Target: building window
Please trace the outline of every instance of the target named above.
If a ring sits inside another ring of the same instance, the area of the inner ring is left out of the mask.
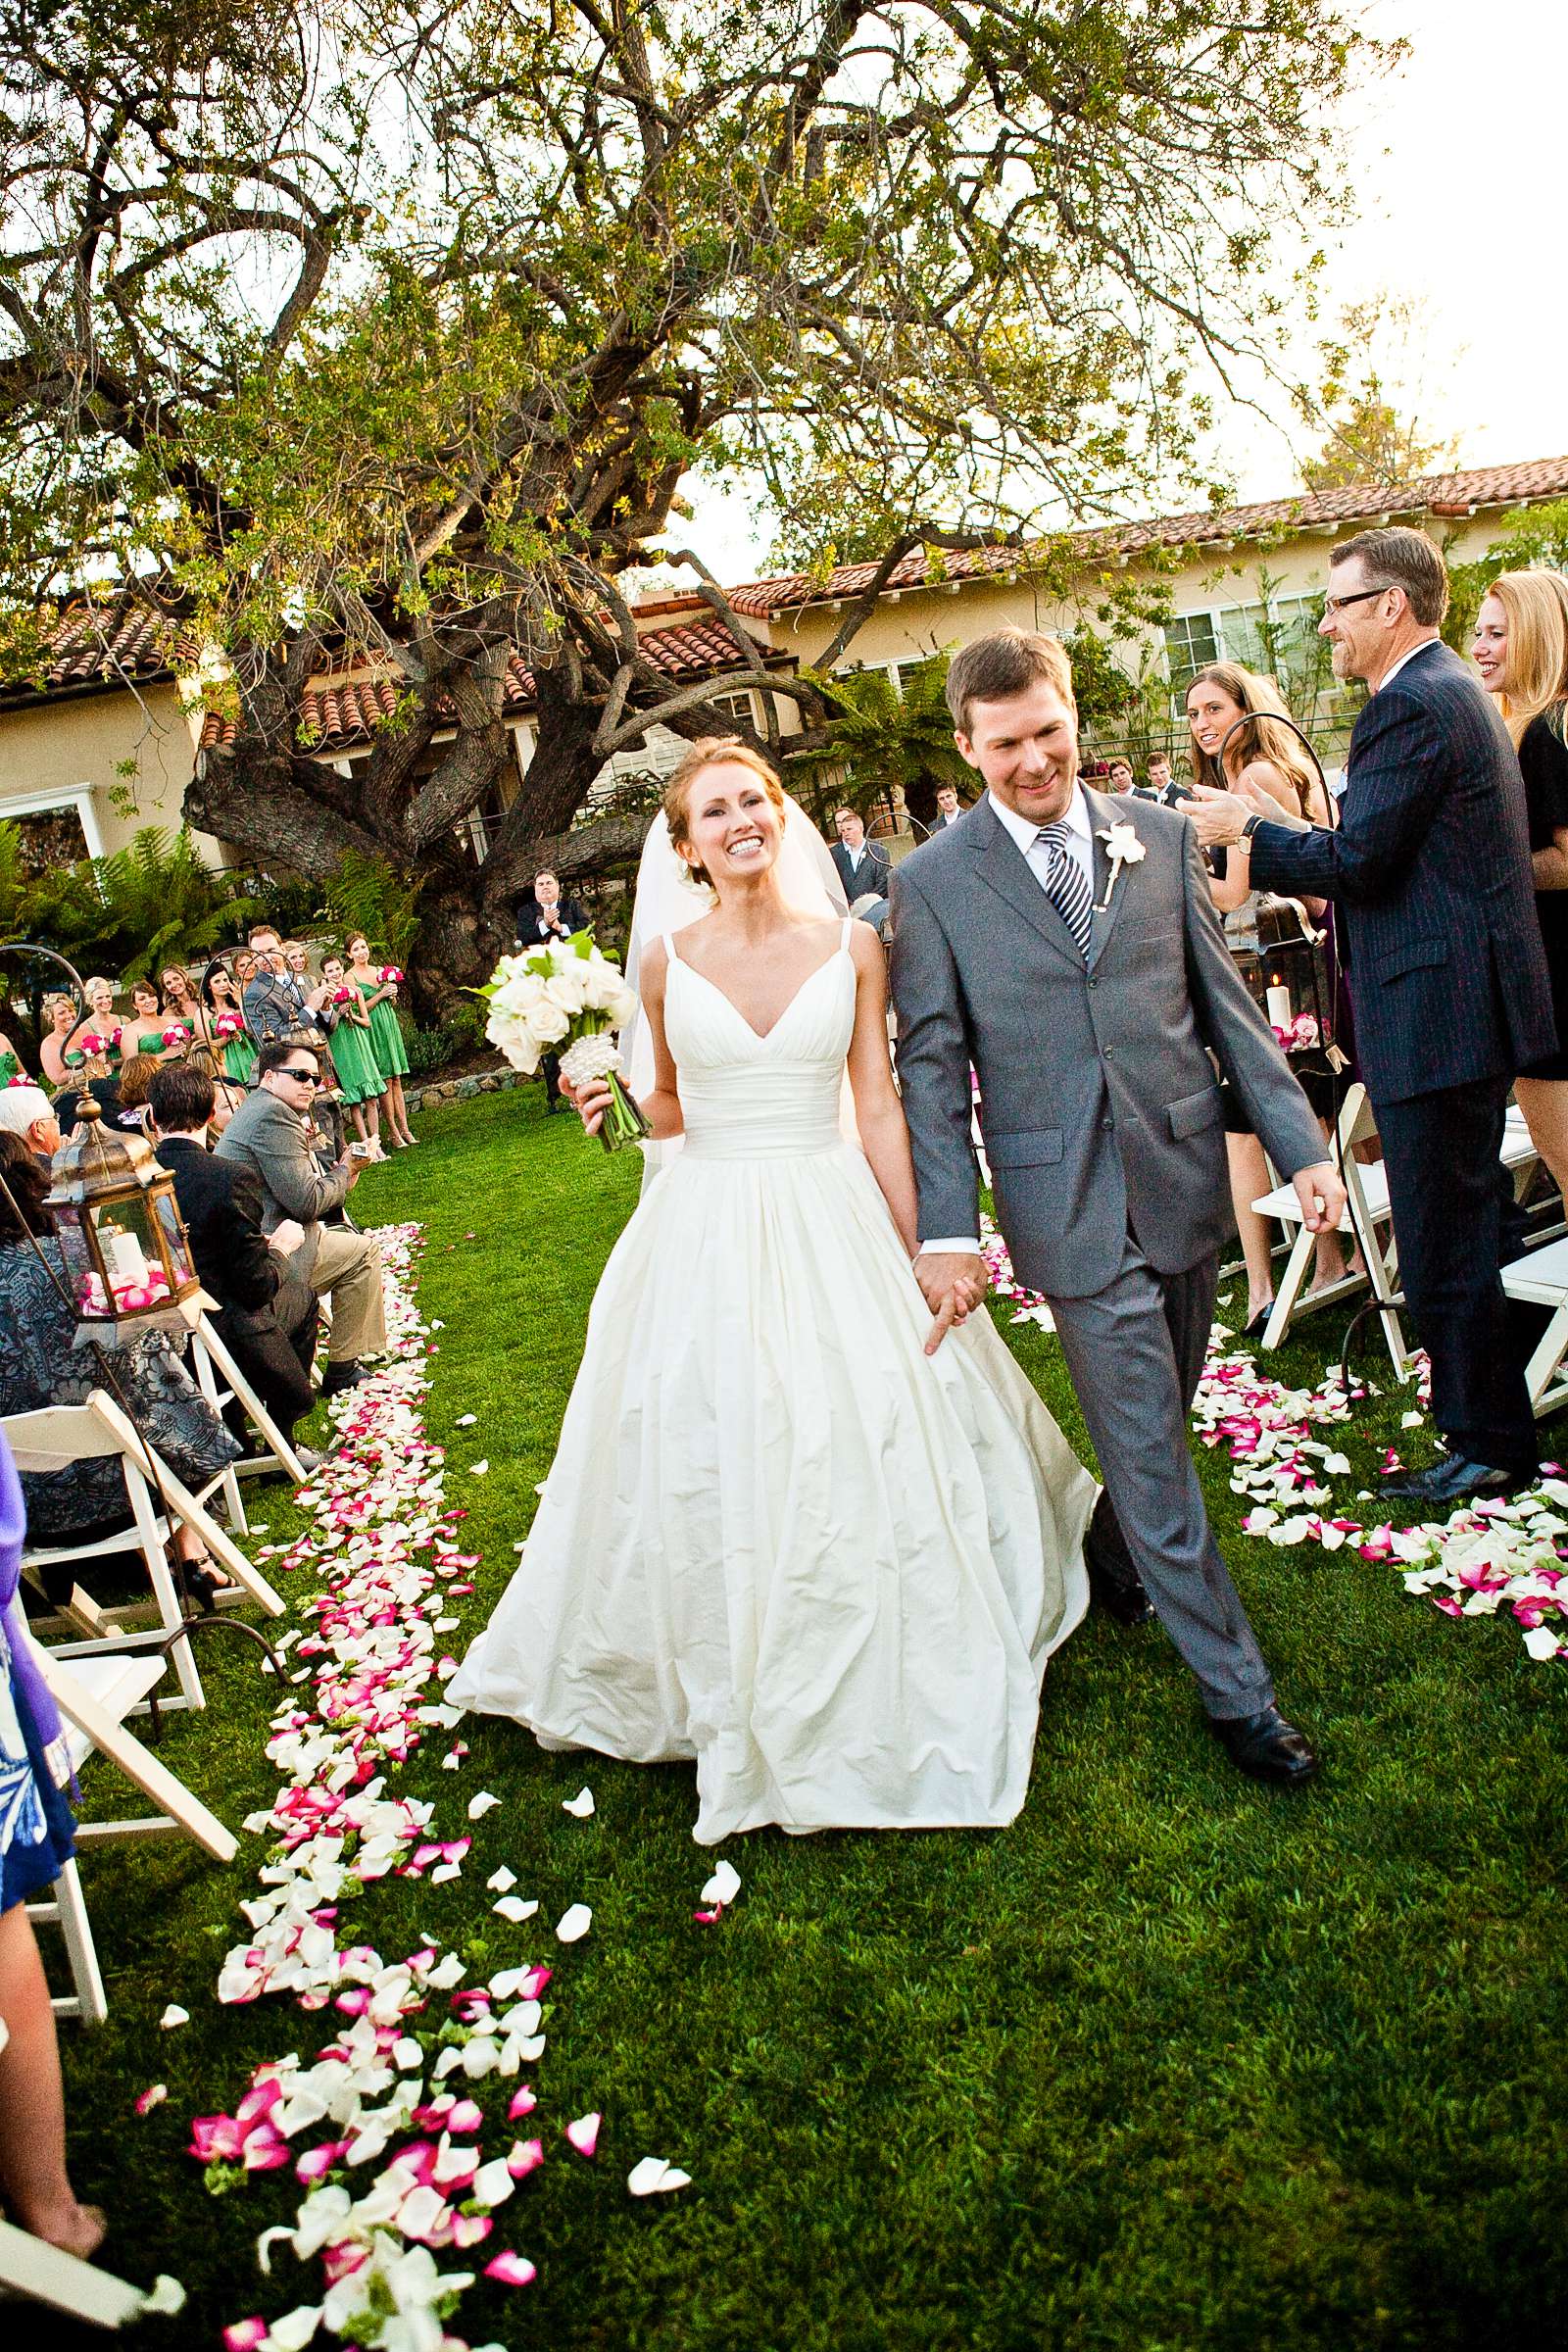
[[[1197,673],[1220,658],[1214,613],[1201,612],[1178,616],[1163,627],[1167,662],[1174,698],[1181,698]]]
[[[722,712],[741,721],[750,728],[756,724],[753,697],[750,691],[722,693],[713,697],[709,707],[717,712]]]

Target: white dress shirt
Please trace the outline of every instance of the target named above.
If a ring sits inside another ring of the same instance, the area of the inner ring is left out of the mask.
[[[1372,692],[1381,691],[1391,684],[1401,668],[1418,654],[1426,650],[1428,645],[1439,641],[1438,635],[1424,639],[1399,658],[1378,682],[1378,686]]]
[[[1038,838],[1042,827],[1034,820],[1020,815],[988,793],[991,809],[1019,851],[1043,891],[1047,888],[1050,865],[1050,848]],[[1054,821],[1066,824],[1065,850],[1078,862],[1094,895],[1093,832],[1091,814],[1081,783],[1075,781],[1068,807],[1062,818]],[[920,1254],[978,1253],[981,1244],[973,1234],[959,1237],[942,1237],[920,1240]]]

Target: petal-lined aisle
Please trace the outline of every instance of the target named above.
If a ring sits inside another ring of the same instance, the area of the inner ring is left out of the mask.
[[[1458,1506],[1446,1519],[1400,1526],[1335,1513],[1332,1482],[1351,1476],[1351,1461],[1320,1433],[1350,1426],[1352,1405],[1381,1394],[1374,1383],[1353,1378],[1347,1392],[1333,1363],[1317,1388],[1293,1389],[1268,1376],[1250,1352],[1224,1349],[1231,1333],[1216,1325],[1193,1412],[1193,1426],[1205,1447],[1226,1446],[1233,1464],[1232,1490],[1251,1502],[1243,1531],[1282,1547],[1312,1544],[1329,1552],[1350,1545],[1368,1562],[1395,1566],[1408,1591],[1453,1618],[1492,1615],[1507,1607],[1523,1630],[1524,1647],[1537,1662],[1568,1657],[1568,1484],[1548,1462],[1537,1486],[1513,1499]],[[996,1294],[1013,1304],[1012,1320],[1052,1326],[1046,1301],[1016,1281],[1004,1245],[988,1219],[983,1248]],[[1411,1409],[1402,1418],[1406,1429],[1424,1426],[1425,1414]],[[1426,1402],[1425,1359],[1416,1358],[1421,1375],[1413,1392]],[[1379,1465],[1386,1474],[1401,1465],[1391,1449]],[[1356,1490],[1356,1502],[1376,1500],[1365,1489]]]
[[[291,1691],[272,1721],[268,1755],[283,1776],[274,1803],[245,1826],[272,1838],[257,1892],[239,1905],[250,1933],[227,1953],[216,1984],[219,2002],[237,2005],[282,1994],[302,2012],[335,2012],[331,2035],[309,2052],[297,2046],[256,2068],[231,2112],[194,2118],[189,2146],[216,2194],[254,2173],[291,2168],[304,2193],[292,2225],[263,2232],[260,2269],[294,2299],[273,2318],[239,2318],[224,2330],[229,2352],[290,2352],[321,2332],[391,2352],[459,2345],[444,2325],[480,2268],[499,2285],[526,2285],[537,2270],[500,2211],[546,2158],[546,2138],[517,2135],[541,2098],[532,2079],[546,2052],[544,1997],[555,1971],[538,1953],[579,1940],[590,1923],[586,1905],[562,1900],[554,1936],[506,1865],[492,1872],[475,1909],[512,1932],[532,1919],[533,1949],[470,1986],[464,1958],[427,1936],[410,1952],[385,1955],[365,1939],[376,1883],[392,1876],[437,1884],[461,1877],[474,1838],[438,1818],[450,1782],[428,1797],[400,1792],[393,1776],[459,1717],[432,1690],[455,1670],[444,1641],[460,1627],[450,1603],[469,1592],[475,1556],[461,1549],[461,1511],[446,1500],[443,1451],[429,1442],[421,1415],[431,1349],[413,1296],[418,1227],[381,1230],[393,1363],[336,1404],[339,1446],[299,1498],[313,1524],[290,1544],[264,1552],[275,1568],[319,1579],[320,1590],[299,1606],[308,1626],[279,1642]],[[560,2119],[551,2135],[559,2149],[593,2155],[600,2118]],[[467,1823],[480,1823],[501,1800],[481,1790],[464,1803]],[[460,1740],[439,1761],[460,1769],[466,1750]],[[304,2301],[296,2264],[315,2264]],[[472,2093],[488,2083],[490,2115]]]

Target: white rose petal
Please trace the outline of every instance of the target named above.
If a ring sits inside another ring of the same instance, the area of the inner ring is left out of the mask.
[[[166,2008],[159,2021],[162,2029],[169,2030],[182,2026],[189,2021],[189,2012],[177,2004],[172,2002]]]
[[[645,2157],[634,2166],[627,2177],[627,2188],[634,2197],[641,2197],[676,2190],[690,2184],[690,2176],[660,2157]]]
[[[508,1893],[517,1883],[516,1876],[504,1864],[487,1880],[487,1888],[498,1893]]]
[[[585,1785],[572,1799],[563,1801],[563,1809],[576,1819],[587,1819],[595,1813],[595,1802],[590,1788]]]
[[[490,1791],[481,1791],[469,1800],[467,1807],[467,1818],[471,1821],[477,1821],[492,1809],[500,1805],[502,1800]]]
[[[573,1903],[564,1914],[557,1924],[555,1932],[558,1939],[563,1942],[573,1942],[582,1938],[589,1932],[592,1922],[592,1910],[582,1903]]]
[[[741,1886],[739,1875],[727,1860],[722,1860],[703,1887],[700,1899],[706,1904],[729,1905],[735,1900]]]
[[[537,1900],[528,1900],[509,1894],[497,1902],[493,1907],[494,1912],[513,1924],[520,1924],[535,1914],[539,1907]]]

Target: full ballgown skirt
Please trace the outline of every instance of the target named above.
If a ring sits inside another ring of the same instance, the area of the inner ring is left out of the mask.
[[[546,1747],[583,1747],[637,1762],[696,1758],[701,1844],[772,1823],[793,1830],[1004,1826],[1018,1814],[1028,1787],[1044,1665],[1088,1605],[1081,1545],[1097,1490],[983,1311],[927,1358],[928,1312],[868,1162],[840,1130],[841,1083],[856,1004],[853,958],[845,945],[810,976],[765,1039],[696,970],[671,956],[664,1015],[684,1110],[686,1145],[650,1186],[605,1267],[556,1456],[517,1572],[447,1691],[454,1703],[526,1724]]]

